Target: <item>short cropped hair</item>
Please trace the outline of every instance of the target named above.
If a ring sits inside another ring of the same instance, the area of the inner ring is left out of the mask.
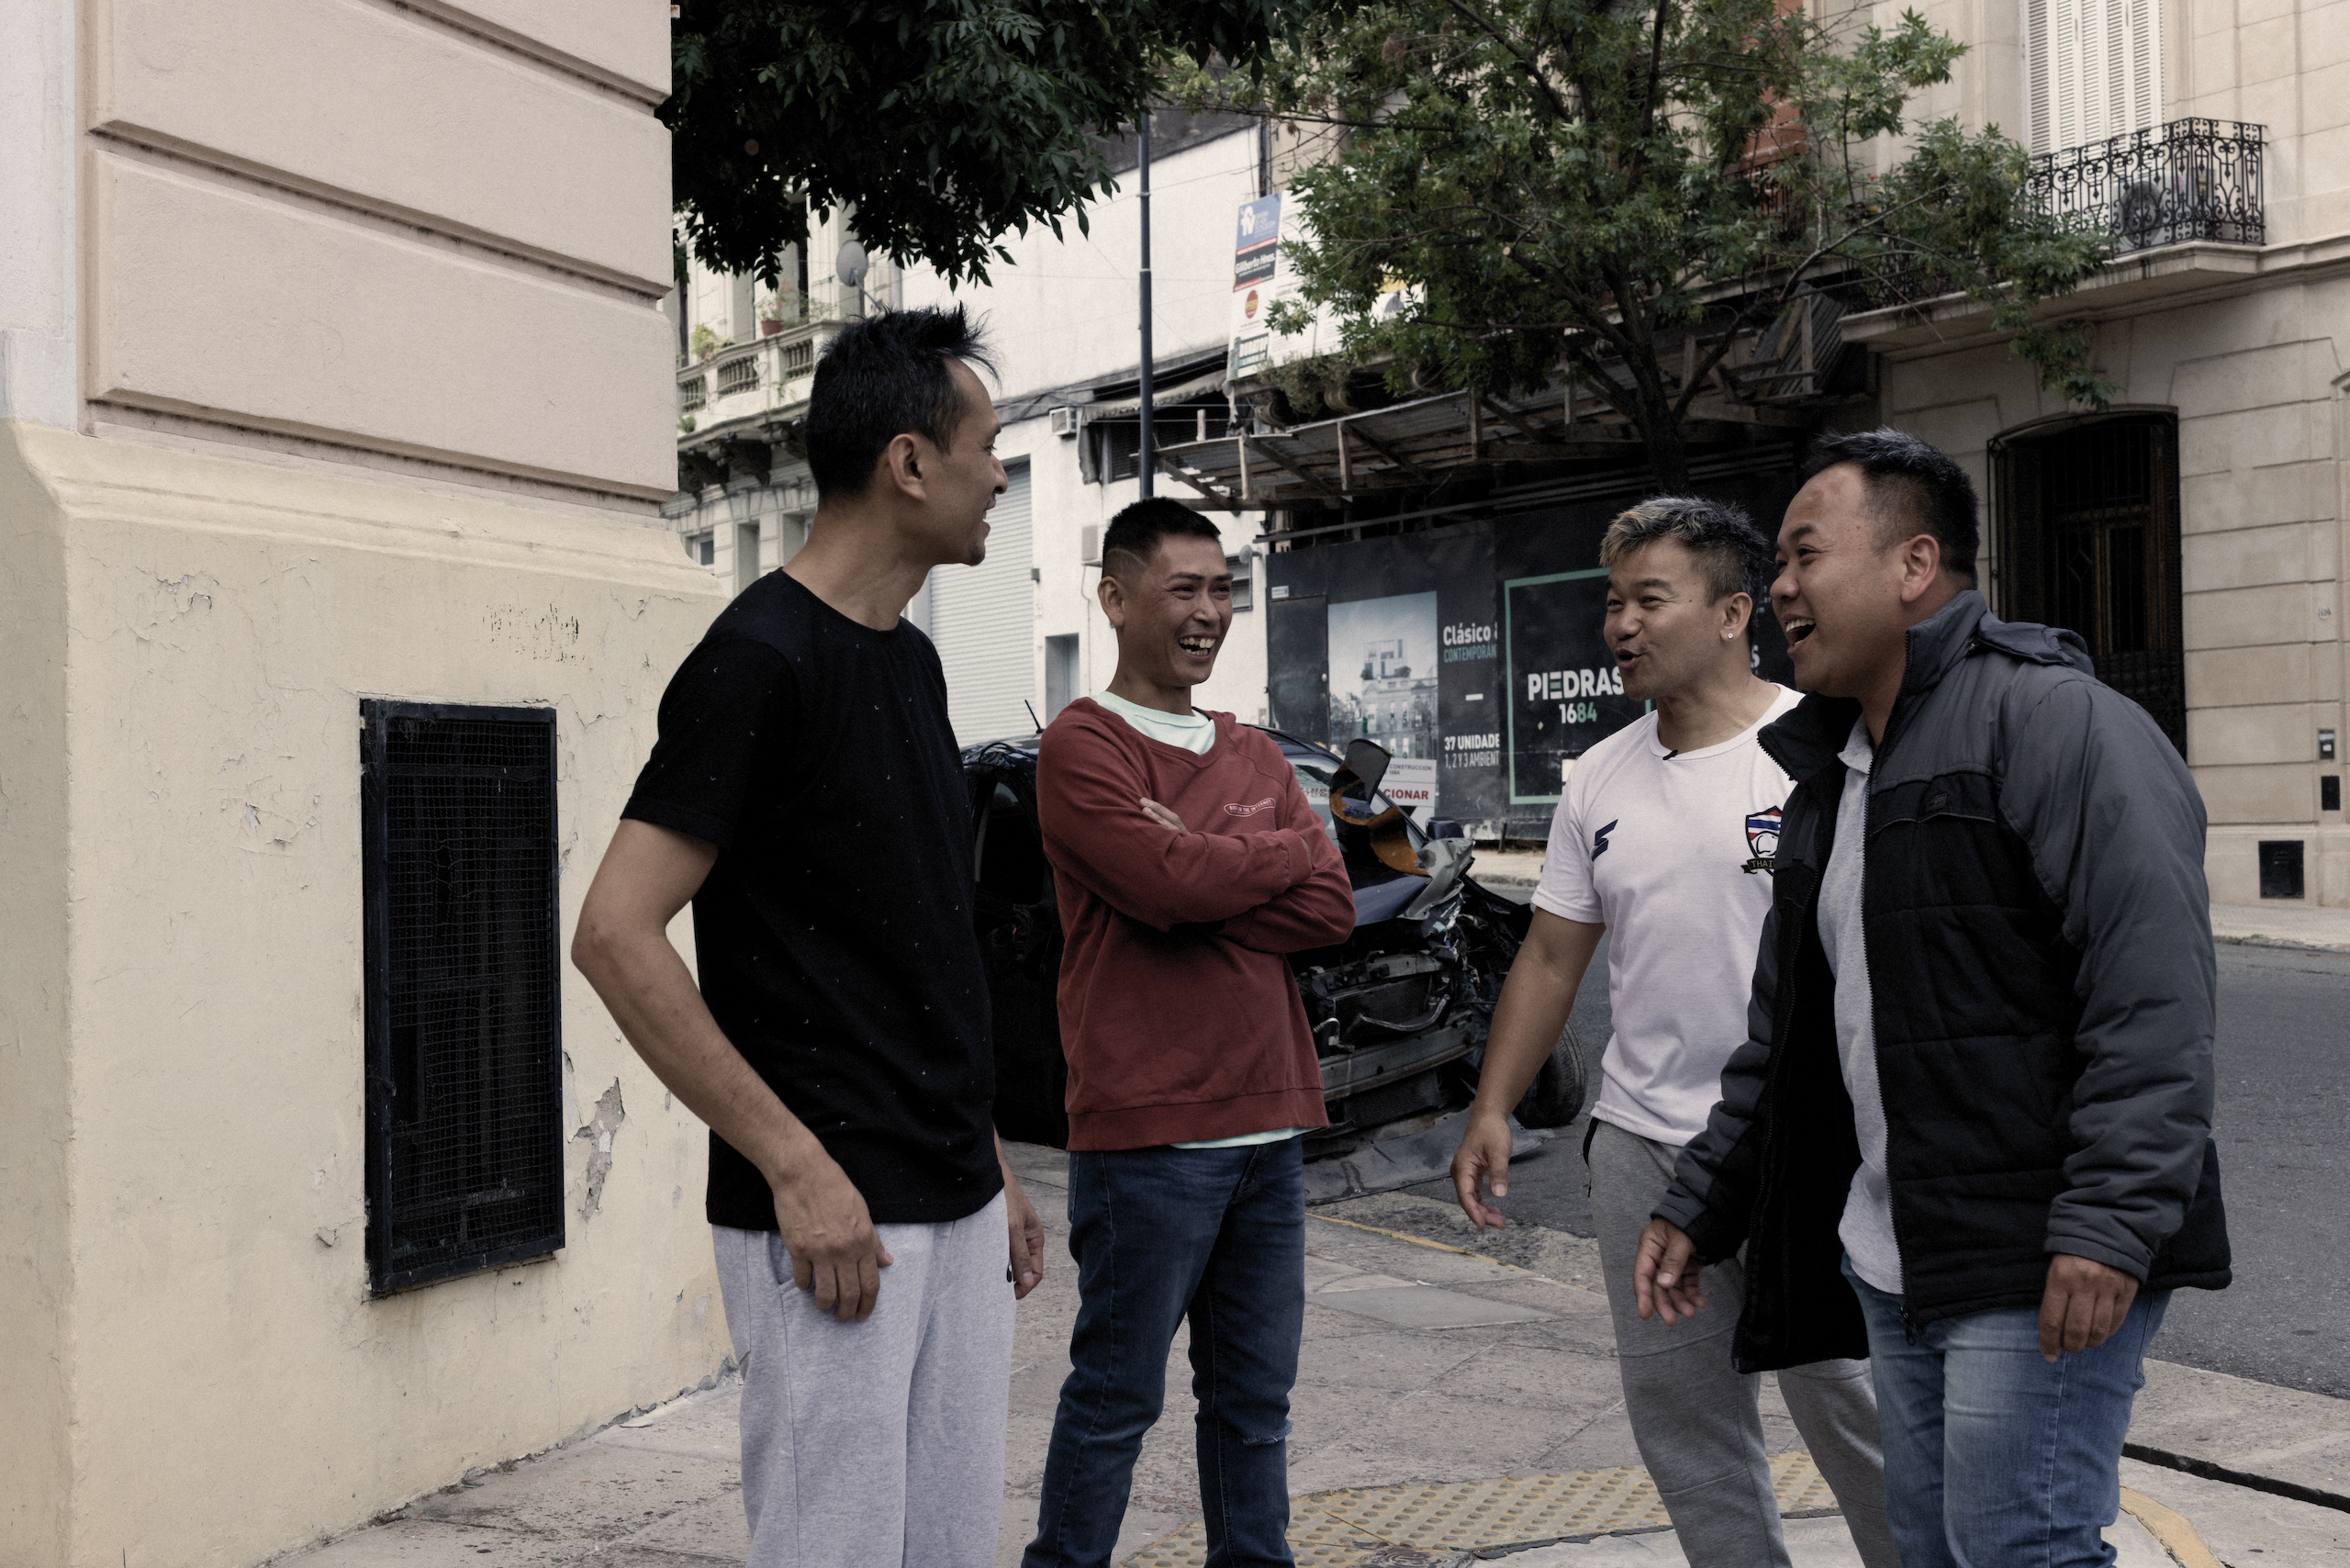
[[[1115,514],[1105,531],[1101,550],[1103,575],[1126,580],[1147,567],[1162,539],[1170,536],[1196,536],[1221,543],[1221,533],[1214,521],[1169,498],[1149,498],[1132,503]]]
[[[950,312],[933,308],[885,312],[851,324],[834,338],[816,364],[804,434],[807,459],[820,498],[852,498],[864,494],[889,443],[900,433],[916,433],[946,451],[966,410],[947,362],[960,358],[994,371],[986,340],[959,304]]]
[[[1775,574],[1772,548],[1743,510],[1731,503],[1688,496],[1665,496],[1649,498],[1619,514],[1610,524],[1603,539],[1600,554],[1602,565],[1613,569],[1624,557],[1661,539],[1680,542],[1696,557],[1706,574],[1712,601],[1740,592],[1748,593],[1758,613],[1766,606],[1770,581]]]
[[[1799,475],[1804,483],[1831,467],[1849,463],[1859,467],[1878,526],[1880,549],[1921,533],[1932,534],[1941,544],[1942,569],[1971,586],[1975,582],[1979,533],[1977,492],[1966,472],[1944,453],[1918,437],[1887,427],[1871,431],[1823,438],[1813,444]]]

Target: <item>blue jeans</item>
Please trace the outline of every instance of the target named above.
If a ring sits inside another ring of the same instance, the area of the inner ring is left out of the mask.
[[[2037,1306],[1986,1312],[1933,1322],[1910,1334],[1901,1320],[1902,1298],[1875,1290],[1853,1273],[1848,1258],[1844,1267],[1866,1318],[1878,1405],[1889,1523],[1906,1568],[2100,1568],[2115,1560],[2100,1533],[2118,1515],[2121,1453],[2135,1394],[2143,1385],[2143,1359],[2168,1305],[2168,1292],[2138,1294],[2120,1328],[2101,1345],[2047,1363],[2040,1352]]]
[[[1023,1558],[1023,1568],[1102,1568],[1109,1562],[1122,1523],[1139,1446],[1163,1409],[1167,1355],[1178,1323],[1188,1317],[1196,1411],[1196,1440],[1209,1568],[1290,1565],[1286,1461],[1289,1396],[1297,1371],[1304,1307],[1302,1137],[1275,1143],[1224,1148],[1160,1148],[1070,1153],[1069,1201],[1080,1301],[1070,1349],[1073,1370],[1062,1387],[1044,1473],[1038,1533]]]

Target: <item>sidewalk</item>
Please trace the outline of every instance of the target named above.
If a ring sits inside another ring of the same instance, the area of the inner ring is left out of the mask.
[[[1624,1415],[1593,1243],[1557,1232],[1506,1232],[1508,1252],[1539,1273],[1404,1232],[1449,1237],[1443,1204],[1394,1193],[1324,1207],[1309,1218],[1309,1303],[1290,1456],[1298,1562],[1337,1568],[1433,1568],[1503,1557],[1517,1568],[1683,1562],[1639,1464]],[[736,1386],[723,1386],[617,1424],[581,1442],[455,1484],[331,1544],[279,1560],[279,1568],[519,1568],[591,1562],[614,1568],[697,1568],[743,1561],[746,1548],[735,1462]],[[2350,1404],[2156,1363],[2132,1440],[2215,1473],[2278,1478],[2310,1495],[2350,1496]],[[2270,1565],[2350,1568],[2350,1512],[2133,1462],[2125,1465],[2125,1514],[2110,1535],[2126,1568]],[[1042,1464],[1077,1301],[1067,1249],[1062,1155],[1022,1147],[1014,1159],[1049,1228],[1047,1280],[1020,1310],[1011,1395],[1006,1505],[995,1561],[1014,1565],[1034,1525]],[[1169,1412],[1144,1445],[1117,1561],[1161,1568],[1202,1562],[1184,1345],[1179,1338],[1169,1362]],[[1774,1387],[1765,1385],[1765,1420],[1794,1562],[1807,1568],[1858,1562]]]
[[[2213,903],[2210,910],[2215,939],[2227,943],[2350,952],[2350,909],[2323,908],[2294,900],[2250,905]],[[1505,855],[1489,847],[1476,850],[1472,877],[1491,887],[1531,890],[1539,884],[1542,853],[1516,849]]]
[[[2222,942],[2350,952],[2350,909],[2323,908],[2297,902],[2280,902],[2253,905],[2212,904],[2210,913],[2215,938]]]

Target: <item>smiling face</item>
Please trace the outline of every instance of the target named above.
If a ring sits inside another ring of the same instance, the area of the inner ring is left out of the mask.
[[[912,459],[922,485],[923,534],[934,550],[938,564],[977,566],[984,559],[990,526],[987,515],[1009,480],[994,451],[1001,424],[983,385],[968,366],[957,359],[948,363],[949,374],[962,399],[963,411],[943,449],[920,436],[907,435],[900,439],[912,443]]]
[[[1196,535],[1161,535],[1148,561],[1136,566],[1130,555],[1121,557],[1115,575],[1104,574],[1099,590],[1103,611],[1117,634],[1120,666],[1112,688],[1129,700],[1162,707],[1171,700],[1180,702],[1173,711],[1188,711],[1190,689],[1209,678],[1232,619],[1230,569],[1219,542]]]
[[[1777,541],[1778,575],[1770,592],[1788,643],[1797,687],[1806,691],[1866,700],[1889,677],[1897,686],[1906,660],[1905,631],[1919,618],[1915,540],[1885,541],[1881,524],[1859,467],[1848,463],[1826,469],[1806,484],[1789,505]]]
[[[1715,599],[1707,563],[1677,539],[1659,539],[1622,555],[1609,571],[1605,634],[1629,698],[1667,701],[1693,684],[1718,674],[1726,664],[1743,674],[1748,664],[1744,633],[1751,602],[1743,592]]]

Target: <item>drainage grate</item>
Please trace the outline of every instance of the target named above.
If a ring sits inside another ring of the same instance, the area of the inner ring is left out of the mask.
[[[1644,1468],[1627,1468],[1446,1484],[1417,1484],[1334,1491],[1293,1498],[1288,1535],[1298,1568],[1365,1568],[1367,1562],[1452,1563],[1467,1552],[1501,1547],[1528,1546],[1669,1528],[1670,1519]],[[1805,1451],[1776,1455],[1770,1462],[1776,1497],[1785,1515],[1818,1514],[1836,1508],[1832,1493]],[[1197,1568],[1206,1561],[1203,1525],[1195,1520],[1127,1559],[1124,1568]]]
[[[372,1288],[383,1293],[552,1252],[564,1244],[554,713],[544,710],[447,707],[368,700],[363,704],[363,857],[364,901],[368,1248]]]

